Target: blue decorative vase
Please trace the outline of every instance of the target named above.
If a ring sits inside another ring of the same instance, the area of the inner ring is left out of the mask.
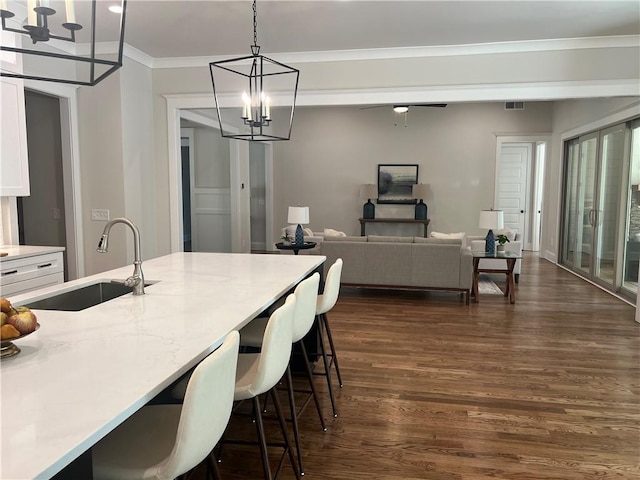
[[[296,229],[295,236],[295,244],[298,245],[303,245],[304,243],[304,237],[303,230],[300,224],[298,224]]]
[[[419,203],[416,204],[415,209],[415,219],[418,220],[426,220],[427,218],[427,205],[422,201],[424,200],[420,199]]]
[[[485,254],[490,255],[496,255],[495,238],[493,231],[490,229],[487,234],[485,244]]]
[[[368,199],[368,202],[363,205],[363,218],[366,219],[374,219],[375,217],[375,206],[371,201],[371,199]]]

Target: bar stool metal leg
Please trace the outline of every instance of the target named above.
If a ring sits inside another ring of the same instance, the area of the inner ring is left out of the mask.
[[[253,414],[255,421],[257,433],[259,440],[259,445],[262,459],[264,476],[265,480],[272,480],[271,470],[270,468],[263,422],[262,421],[262,414],[258,395],[252,398],[253,406]]]
[[[324,343],[324,336],[322,332],[323,330],[320,324],[323,322],[318,322],[318,331],[320,335],[320,339],[319,343],[321,350],[322,357],[324,366],[324,372],[320,373],[320,375],[325,375],[327,379],[327,385],[330,397],[334,417],[338,417],[336,406],[330,374],[330,365],[327,356],[326,349]]]
[[[298,465],[301,477],[305,474],[303,466],[298,423],[298,416],[295,401],[290,364],[286,370],[287,387],[290,409],[291,420],[293,429],[294,438],[298,460]]]
[[[331,355],[332,361],[335,365],[336,372],[338,379],[340,388],[344,387],[343,386],[342,378],[340,372],[336,351],[332,337],[327,316],[326,313],[321,315],[322,321],[326,331],[331,351]]]
[[[298,480],[300,480],[300,474],[297,469],[295,460],[292,449],[290,443],[288,434],[280,402],[278,398],[275,386],[271,391],[272,397],[282,433],[284,439],[285,447],[289,456],[289,459],[296,478]]]
[[[301,350],[310,386],[312,395],[319,417],[321,425],[322,430],[326,432],[327,430],[318,395],[313,378],[314,375],[311,369],[307,354],[307,351],[303,341],[300,341],[298,344]]]

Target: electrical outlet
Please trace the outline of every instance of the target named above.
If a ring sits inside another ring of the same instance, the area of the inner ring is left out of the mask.
[[[94,221],[109,221],[109,219],[110,213],[108,209],[92,209],[91,212],[91,219]]]
[[[60,208],[54,207],[53,210],[53,219],[56,220],[60,220],[61,218],[61,213]]]

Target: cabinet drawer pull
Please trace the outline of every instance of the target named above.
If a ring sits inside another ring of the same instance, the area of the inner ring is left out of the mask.
[[[52,263],[46,263],[48,264],[38,265],[38,268],[44,268],[52,266]]]
[[[10,270],[12,271],[2,272],[2,276],[4,276],[18,273],[18,270]]]

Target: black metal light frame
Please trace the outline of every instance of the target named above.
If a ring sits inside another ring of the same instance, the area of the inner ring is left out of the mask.
[[[257,44],[257,25],[256,0],[253,0],[254,25],[254,43],[251,47],[252,55],[213,62],[209,64],[217,113],[222,137],[250,141],[276,141],[289,140],[291,135],[299,78],[299,70],[260,54],[260,48]],[[249,129],[247,133],[236,133],[226,132],[223,123],[223,115],[218,89],[216,85],[216,71],[225,71],[241,77],[240,82],[248,82],[249,99],[258,99],[258,101],[249,105],[252,110],[250,115],[241,117],[245,126]],[[286,134],[277,135],[268,132],[264,129],[270,126],[273,118],[264,115],[264,100],[261,95],[264,89],[265,78],[278,75],[295,75],[291,110],[289,117],[289,126]],[[244,70],[233,65],[245,65]],[[245,67],[250,64],[250,68]]]
[[[20,54],[46,57],[81,62],[90,64],[89,80],[72,79],[32,75],[10,71],[3,68],[0,71],[0,77],[19,78],[29,80],[35,80],[86,86],[93,86],[117,70],[122,67],[127,0],[121,0],[122,11],[120,15],[120,21],[117,60],[109,60],[96,58],[96,10],[97,0],[91,0],[91,37],[90,56],[73,55],[0,45],[0,51],[6,51]],[[75,43],[75,32],[83,28],[80,24],[71,23],[62,24],[70,33],[69,38],[53,34],[49,31],[47,17],[55,13],[52,9],[40,6],[36,8],[38,23],[38,27],[30,26],[23,30],[12,28],[6,24],[6,20],[13,17],[15,13],[5,10],[0,10],[1,25],[3,30],[26,35],[30,37],[34,44],[52,39],[67,41]],[[96,65],[102,65],[109,66],[108,70],[97,76],[95,70]]]

